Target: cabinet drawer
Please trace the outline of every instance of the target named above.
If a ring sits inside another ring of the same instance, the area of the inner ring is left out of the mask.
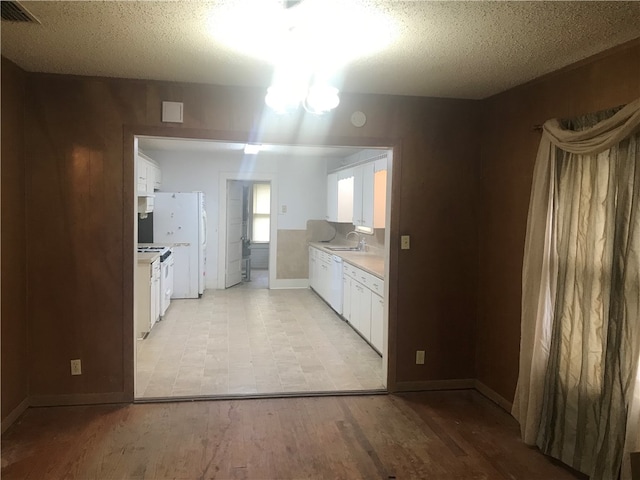
[[[374,293],[376,293],[381,296],[384,296],[384,280],[381,279],[373,275],[369,275],[369,281],[368,285]]]
[[[359,278],[358,274],[361,270],[354,266],[350,264],[345,262],[343,265],[343,273],[350,277],[355,279],[358,280]]]
[[[369,273],[361,269],[357,269],[357,275],[356,279],[361,283],[380,295],[383,295],[384,289],[384,281],[376,276]]]

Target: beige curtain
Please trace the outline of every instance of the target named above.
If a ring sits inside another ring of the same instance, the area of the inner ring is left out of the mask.
[[[530,203],[523,264],[520,369],[512,413],[520,423],[523,440],[529,444],[539,443],[539,437],[548,433],[549,425],[544,425],[543,415],[549,415],[549,399],[554,393],[565,402],[571,402],[571,392],[567,391],[568,386],[547,381],[545,398],[545,381],[552,357],[552,368],[562,368],[568,379],[575,375],[557,356],[557,344],[569,336],[562,326],[554,328],[555,316],[576,316],[571,312],[557,313],[557,302],[564,299],[567,279],[565,266],[558,254],[567,254],[566,248],[559,242],[559,228],[561,233],[569,228],[558,218],[558,191],[567,180],[564,176],[567,171],[562,162],[570,156],[575,170],[576,163],[588,159],[572,175],[581,175],[580,168],[587,170],[609,160],[609,150],[640,131],[640,98],[625,107],[609,118],[581,131],[565,130],[557,119],[545,123],[536,161]],[[635,356],[633,378],[622,391],[626,419],[622,479],[630,479],[628,452],[640,450],[640,382],[637,371],[638,341],[632,337],[640,333],[638,313],[626,312],[636,318],[630,318],[624,328],[631,328],[631,345],[624,345]],[[564,461],[573,456],[577,458],[581,453],[571,449],[580,447],[581,439],[570,438],[566,441],[571,447],[554,453],[551,447],[550,452]],[[637,305],[640,288],[627,282],[625,295],[632,300],[630,305]],[[597,362],[586,360],[583,365],[591,363],[594,379],[603,374],[597,370]],[[632,245],[631,263],[635,261],[640,245]],[[560,406],[570,411],[573,406],[568,403]],[[558,288],[558,274],[564,284]],[[636,213],[639,206],[630,202]],[[631,193],[636,186],[630,185]],[[594,343],[602,342],[602,337]],[[585,408],[580,406],[575,411]]]

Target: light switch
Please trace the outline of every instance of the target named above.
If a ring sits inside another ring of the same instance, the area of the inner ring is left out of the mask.
[[[401,249],[406,250],[410,249],[410,236],[408,235],[402,235],[401,238]]]
[[[282,205],[281,208],[281,213],[286,214],[287,212],[287,205]]]

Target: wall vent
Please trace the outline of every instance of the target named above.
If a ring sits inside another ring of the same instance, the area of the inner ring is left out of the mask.
[[[33,23],[40,23],[37,18],[30,13],[26,8],[16,1],[11,1],[1,0],[0,2],[1,10],[1,19],[4,21],[18,22]]]

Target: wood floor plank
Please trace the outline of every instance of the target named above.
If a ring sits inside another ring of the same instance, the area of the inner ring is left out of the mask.
[[[129,479],[337,479],[522,480],[565,480],[586,478],[554,462],[519,440],[518,426],[510,415],[475,391],[454,391],[371,396],[229,400],[111,406],[85,406],[29,409],[2,437],[2,479],[76,479],[80,480]]]

